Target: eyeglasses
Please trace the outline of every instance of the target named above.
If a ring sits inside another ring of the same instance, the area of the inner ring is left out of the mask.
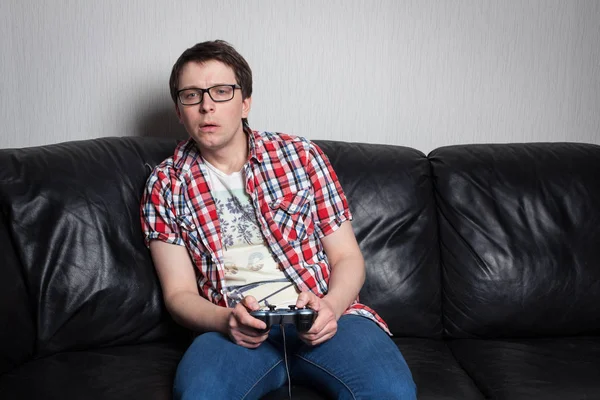
[[[183,89],[178,91],[177,94],[179,101],[182,105],[196,105],[202,103],[204,97],[204,93],[208,93],[211,99],[215,102],[224,102],[229,101],[234,98],[235,89],[242,89],[233,83],[232,85],[217,85],[206,89],[196,88]]]

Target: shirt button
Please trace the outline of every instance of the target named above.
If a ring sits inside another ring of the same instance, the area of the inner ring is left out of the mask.
[[[193,223],[190,227],[192,228],[190,229],[196,229],[196,225],[194,224]]]

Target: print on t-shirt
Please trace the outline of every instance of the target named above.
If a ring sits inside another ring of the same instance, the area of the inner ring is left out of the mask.
[[[233,307],[246,296],[250,295],[255,297],[261,307],[266,307],[270,304],[274,304],[279,307],[296,304],[297,293],[294,285],[279,268],[262,235],[251,200],[244,188],[242,170],[228,175],[224,173],[205,161],[208,169],[209,183],[211,187],[211,193],[215,201],[218,216],[221,227],[221,234],[224,253],[225,275],[225,283],[223,291],[229,307]]]

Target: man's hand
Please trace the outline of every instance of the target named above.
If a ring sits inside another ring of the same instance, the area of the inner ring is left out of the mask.
[[[298,297],[296,304],[297,308],[307,307],[317,312],[318,314],[310,330],[303,333],[298,333],[300,339],[310,346],[315,346],[328,340],[334,336],[337,331],[337,317],[332,306],[327,300],[317,297],[313,292],[302,292]]]
[[[235,307],[231,313],[228,320],[228,335],[233,342],[241,346],[248,348],[256,348],[261,345],[268,336],[269,331],[265,332],[266,326],[264,322],[253,317],[248,312],[255,311],[260,308],[256,299],[252,296],[247,296],[239,303]]]

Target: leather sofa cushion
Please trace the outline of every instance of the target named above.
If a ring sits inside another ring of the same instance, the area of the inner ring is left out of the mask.
[[[171,154],[176,144],[173,140],[150,140],[142,138],[104,138],[95,140],[65,143],[41,147],[0,151],[0,194],[1,208],[7,219],[14,247],[18,249],[24,283],[28,293],[32,321],[36,321],[35,356],[42,356],[64,351],[144,342],[168,337],[173,325],[163,306],[159,283],[143,240],[139,220],[139,204],[141,192],[149,171],[145,163],[155,164]],[[1,303],[13,304],[17,299],[9,293],[1,293]],[[30,334],[24,329],[24,339]],[[18,332],[15,326],[10,332]]]
[[[600,333],[600,183],[598,167],[600,163],[600,146],[584,144],[542,143],[538,144],[511,144],[454,146],[437,149],[430,155],[434,178],[436,199],[438,204],[443,286],[443,305],[444,327],[449,336],[458,338],[479,337],[518,337],[588,335]]]
[[[461,339],[451,341],[449,346],[459,363],[472,378],[487,398],[498,399],[524,400],[537,399],[552,400],[575,399],[600,399],[600,367],[598,363],[600,356],[600,337],[572,337],[570,338],[549,338],[493,340]]]
[[[413,149],[397,146],[321,141],[315,141],[329,157],[347,197],[354,218],[352,225],[364,257],[366,269],[366,281],[360,293],[360,300],[375,309],[388,324],[393,334],[399,336],[441,337],[441,303],[439,255],[437,236],[436,217],[429,163],[423,153]]]
[[[31,311],[32,306],[29,300],[18,255],[12,244],[12,239],[4,216],[0,211],[0,242],[2,251],[0,251],[0,375],[20,364],[31,357],[34,351],[35,335],[34,321]]]
[[[394,341],[401,351],[410,369],[417,388],[417,396],[419,400],[453,400],[457,399],[466,400],[484,400],[483,396],[469,375],[462,369],[445,341],[419,338],[395,338]]]
[[[88,400],[127,399],[171,400],[172,386],[176,368],[183,353],[182,349],[176,346],[163,343],[149,343],[139,345],[117,346],[106,348],[64,352],[29,362],[6,374],[0,376],[0,388],[3,399],[84,399]]]

